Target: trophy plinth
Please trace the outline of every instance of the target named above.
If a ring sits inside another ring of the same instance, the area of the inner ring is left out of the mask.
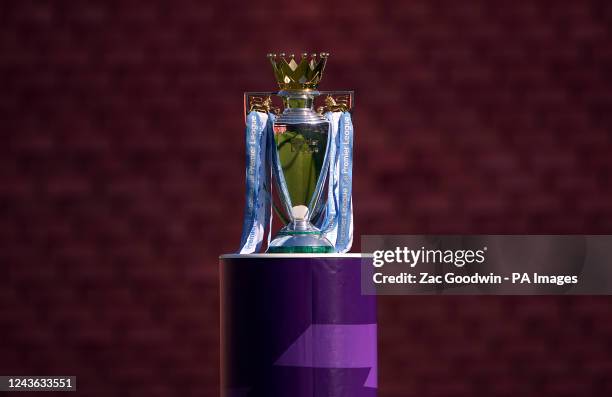
[[[252,255],[225,255],[220,258],[221,397],[377,397],[377,331],[376,296],[361,294],[361,262],[368,260],[359,254],[325,255],[300,255],[256,254]]]

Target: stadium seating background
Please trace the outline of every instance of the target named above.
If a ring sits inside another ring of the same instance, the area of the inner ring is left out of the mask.
[[[333,1],[148,1],[20,1],[0,3],[0,216],[0,374],[77,375],[80,396],[201,396],[218,394],[218,255],[237,249],[244,201],[243,91],[276,89],[266,52],[327,51],[331,53],[321,89],[356,89],[354,194],[356,235],[383,233],[610,233],[612,229],[612,4],[604,1]],[[433,396],[600,396],[612,394],[612,301],[606,297],[380,297],[380,397]]]

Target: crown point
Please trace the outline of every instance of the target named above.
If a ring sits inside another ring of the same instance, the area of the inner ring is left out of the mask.
[[[322,77],[323,70],[326,63],[326,59],[329,54],[324,52],[307,54],[307,52],[298,53],[302,58],[297,61],[295,53],[287,53],[283,52],[278,54],[272,53],[268,54],[276,75],[277,82],[282,90],[305,90],[316,89]]]

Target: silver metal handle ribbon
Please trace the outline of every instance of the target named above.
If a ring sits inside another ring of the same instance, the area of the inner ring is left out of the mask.
[[[324,214],[316,225],[323,232],[325,236],[334,246],[336,252],[341,253],[348,252],[352,246],[353,234],[352,178],[353,148],[353,126],[350,112],[327,112],[326,117],[331,124],[330,138],[332,145],[329,152],[330,162],[328,180],[328,196]]]
[[[243,228],[239,252],[241,254],[247,254],[259,251],[265,234],[265,229],[271,227],[271,206],[270,183],[271,179],[269,163],[269,139],[272,135],[272,124],[274,120],[274,116],[268,113],[252,111],[247,115],[246,132],[246,200],[244,213]]]

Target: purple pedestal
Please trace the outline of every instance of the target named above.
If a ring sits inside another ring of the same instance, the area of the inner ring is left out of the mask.
[[[257,254],[253,255],[229,255],[221,257],[221,397],[376,397],[377,388],[376,297],[360,295],[360,256],[356,254],[301,255]]]

